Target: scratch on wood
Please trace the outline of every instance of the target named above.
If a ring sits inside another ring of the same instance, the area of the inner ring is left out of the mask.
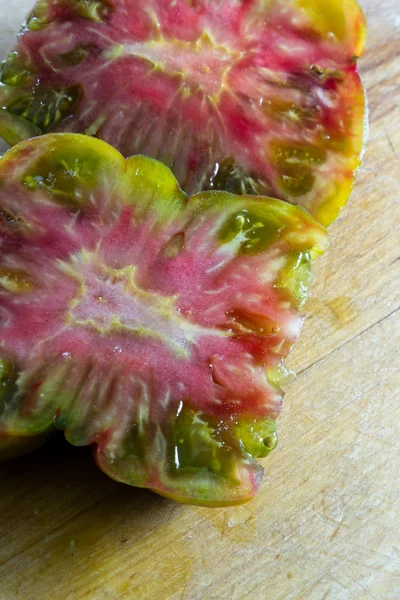
[[[399,445],[392,443],[389,442],[376,436],[371,433],[365,433],[359,430],[357,431],[358,435],[374,440],[392,449],[397,450],[400,448]]]
[[[17,587],[16,591],[15,598],[18,598],[19,597],[19,593],[23,583],[23,579],[22,581],[20,581]]]
[[[338,523],[336,528],[330,539],[331,543],[334,540],[343,524],[344,520],[344,517],[342,517],[342,518],[339,523]]]
[[[389,146],[391,148],[392,152],[397,159],[398,157],[398,155],[394,145],[392,141],[389,133],[387,129],[385,129],[385,131]]]

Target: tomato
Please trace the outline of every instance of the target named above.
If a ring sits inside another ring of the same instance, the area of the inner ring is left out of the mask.
[[[94,445],[97,463],[110,476],[125,483],[148,488],[179,501],[207,505],[228,505],[250,500],[261,483],[263,470],[256,459],[267,455],[276,445],[275,421],[281,409],[283,393],[278,385],[285,373],[284,361],[301,330],[303,309],[311,276],[311,261],[327,247],[327,232],[304,209],[276,199],[211,191],[187,197],[168,167],[151,158],[136,156],[127,159],[103,141],[76,134],[49,134],[15,145],[0,161],[0,454],[20,453],[56,429],[64,430],[67,440],[75,445]]]
[[[366,122],[364,93],[356,68],[356,58],[362,53],[366,31],[364,16],[355,0],[192,0],[106,0],[40,0],[25,24],[15,46],[2,66],[0,93],[0,133],[10,144],[49,131],[86,133],[104,139],[128,157],[139,152],[160,160],[172,169],[182,188],[190,195],[209,189],[277,197],[305,207],[321,224],[330,225],[348,199],[363,149]]]

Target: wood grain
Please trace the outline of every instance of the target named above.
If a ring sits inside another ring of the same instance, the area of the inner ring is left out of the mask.
[[[88,449],[73,449],[59,439],[33,455],[0,465],[0,600],[153,600],[157,599],[186,600],[400,600],[399,440],[400,255],[400,5],[398,0],[363,0],[369,24],[368,48],[360,66],[369,95],[371,129],[367,152],[352,198],[339,220],[331,228],[331,249],[318,263],[304,331],[290,364],[300,375],[287,389],[286,404],[279,424],[280,446],[264,463],[267,473],[260,495],[251,503],[238,508],[210,510],[176,505],[143,490],[131,489],[108,480],[93,464]],[[0,1],[0,50],[5,52],[30,6],[30,0]]]

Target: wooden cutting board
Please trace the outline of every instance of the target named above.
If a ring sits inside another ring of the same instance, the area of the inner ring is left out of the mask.
[[[318,263],[304,332],[289,364],[300,376],[287,387],[286,405],[279,423],[280,447],[265,461],[266,477],[260,495],[251,503],[242,507],[214,510],[176,505],[150,493],[110,482],[93,464],[88,449],[74,449],[59,441],[29,456],[0,465],[0,600],[346,600],[400,600],[399,438],[400,260],[400,0],[364,0],[363,4],[369,23],[368,47],[360,66],[369,95],[371,129],[367,153],[351,201],[339,220],[330,228],[331,248]],[[0,51],[5,54],[31,4],[31,0],[0,0]]]

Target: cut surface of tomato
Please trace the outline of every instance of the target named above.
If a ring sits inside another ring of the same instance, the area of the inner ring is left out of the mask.
[[[356,0],[65,0],[40,0],[27,20],[15,46],[2,66],[0,90],[0,134],[11,144],[41,132],[66,131],[94,135],[114,145],[125,157],[139,153],[155,157],[172,169],[182,188],[190,195],[203,190],[222,190],[243,194],[264,194],[302,205],[324,226],[331,224],[347,200],[362,151],[365,125],[364,94],[356,68],[356,57],[362,53],[365,35],[365,20]]]
[[[109,476],[131,485],[147,487],[180,501],[209,505],[235,504],[251,499],[260,484],[263,471],[256,459],[267,455],[276,445],[275,420],[280,412],[283,395],[279,385],[285,374],[284,361],[301,330],[303,309],[311,276],[310,261],[327,247],[327,233],[304,209],[276,199],[208,191],[187,198],[168,167],[153,159],[137,155],[127,159],[105,142],[77,134],[49,134],[17,144],[0,159],[0,453],[23,452],[56,428],[74,445],[94,445],[97,463]]]

